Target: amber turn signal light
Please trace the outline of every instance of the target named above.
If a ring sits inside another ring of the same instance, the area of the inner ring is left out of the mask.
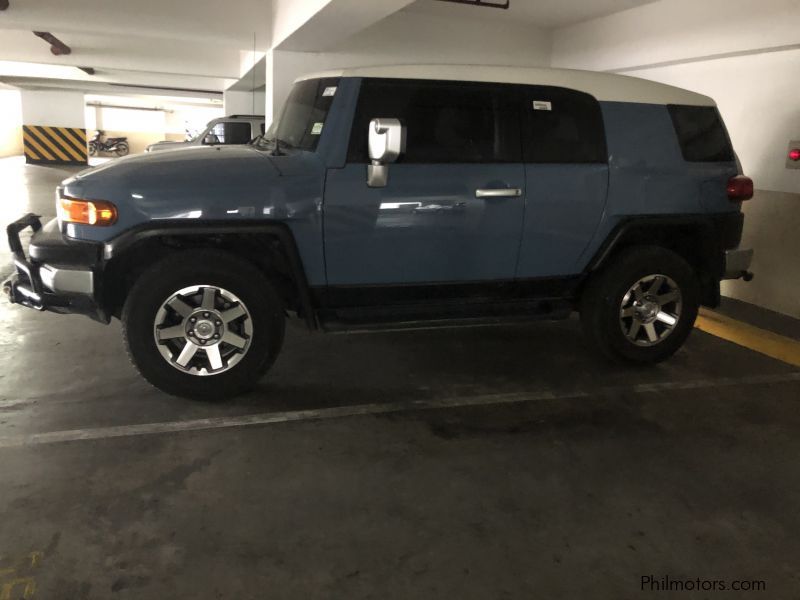
[[[112,203],[105,201],[91,201],[66,198],[60,198],[58,206],[59,219],[64,222],[92,225],[107,226],[114,224],[117,219],[117,212],[116,208]]]

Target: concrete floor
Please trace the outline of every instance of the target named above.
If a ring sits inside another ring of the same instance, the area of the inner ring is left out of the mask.
[[[576,321],[516,327],[326,336],[291,328],[277,366],[254,393],[225,404],[197,403],[165,396],[144,384],[125,359],[118,323],[105,327],[82,317],[41,314],[1,302],[0,321],[0,598],[29,598],[54,599],[108,598],[343,599],[473,598],[622,599],[648,597],[711,598],[720,594],[641,592],[641,578],[764,580],[767,592],[721,594],[733,598],[795,598],[800,587],[800,375],[792,367],[696,331],[675,359],[655,368],[635,369],[608,364],[585,349]],[[5,187],[25,192],[3,198],[2,216],[7,220],[29,208],[52,215],[53,187],[65,171],[0,163]],[[130,426],[167,422],[166,433]]]

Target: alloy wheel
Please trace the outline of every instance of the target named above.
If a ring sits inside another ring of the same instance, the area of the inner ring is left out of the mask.
[[[229,370],[245,357],[251,345],[253,332],[252,317],[244,303],[232,293],[218,286],[206,285],[197,285],[184,288],[174,293],[161,304],[154,321],[153,332],[156,345],[163,358],[172,366],[188,374],[201,376],[218,374]]]
[[[623,333],[630,342],[639,346],[653,346],[662,342],[673,332],[681,317],[682,303],[681,290],[674,280],[663,274],[652,274],[638,280],[623,297],[619,312],[620,325]]]

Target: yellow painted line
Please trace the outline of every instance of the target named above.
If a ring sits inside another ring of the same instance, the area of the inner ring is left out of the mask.
[[[70,156],[65,160],[69,160],[69,157],[79,161],[81,160],[81,156],[71,146],[59,133],[63,128],[58,128],[44,127],[44,129],[54,141],[54,143],[58,144],[62,152]]]
[[[57,142],[49,139],[45,136],[45,132],[48,132],[48,127],[39,127],[31,129],[40,143],[46,146],[50,152],[54,153],[60,159],[68,162],[70,159],[60,147]]]
[[[42,160],[31,148],[26,145],[24,147],[24,154],[34,160]]]
[[[800,367],[800,342],[795,340],[739,321],[707,309],[701,308],[695,326],[699,330],[789,364]]]
[[[45,159],[51,161],[55,161],[56,159],[36,141],[36,139],[32,134],[27,131],[25,131],[23,135],[24,144],[27,144],[31,146],[35,149],[37,153]]]
[[[79,138],[83,140],[84,144],[86,141],[86,130],[81,128],[71,128],[71,132],[72,130]]]
[[[62,128],[61,130],[70,141],[75,145],[76,149],[80,149],[82,152],[82,158],[85,160],[88,151],[84,133],[83,136],[81,130],[66,128]]]

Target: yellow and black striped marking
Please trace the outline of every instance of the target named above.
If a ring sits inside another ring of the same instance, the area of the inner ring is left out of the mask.
[[[23,125],[23,131],[24,153],[28,164],[61,165],[86,165],[88,161],[88,154],[86,136],[86,130],[81,128]]]

